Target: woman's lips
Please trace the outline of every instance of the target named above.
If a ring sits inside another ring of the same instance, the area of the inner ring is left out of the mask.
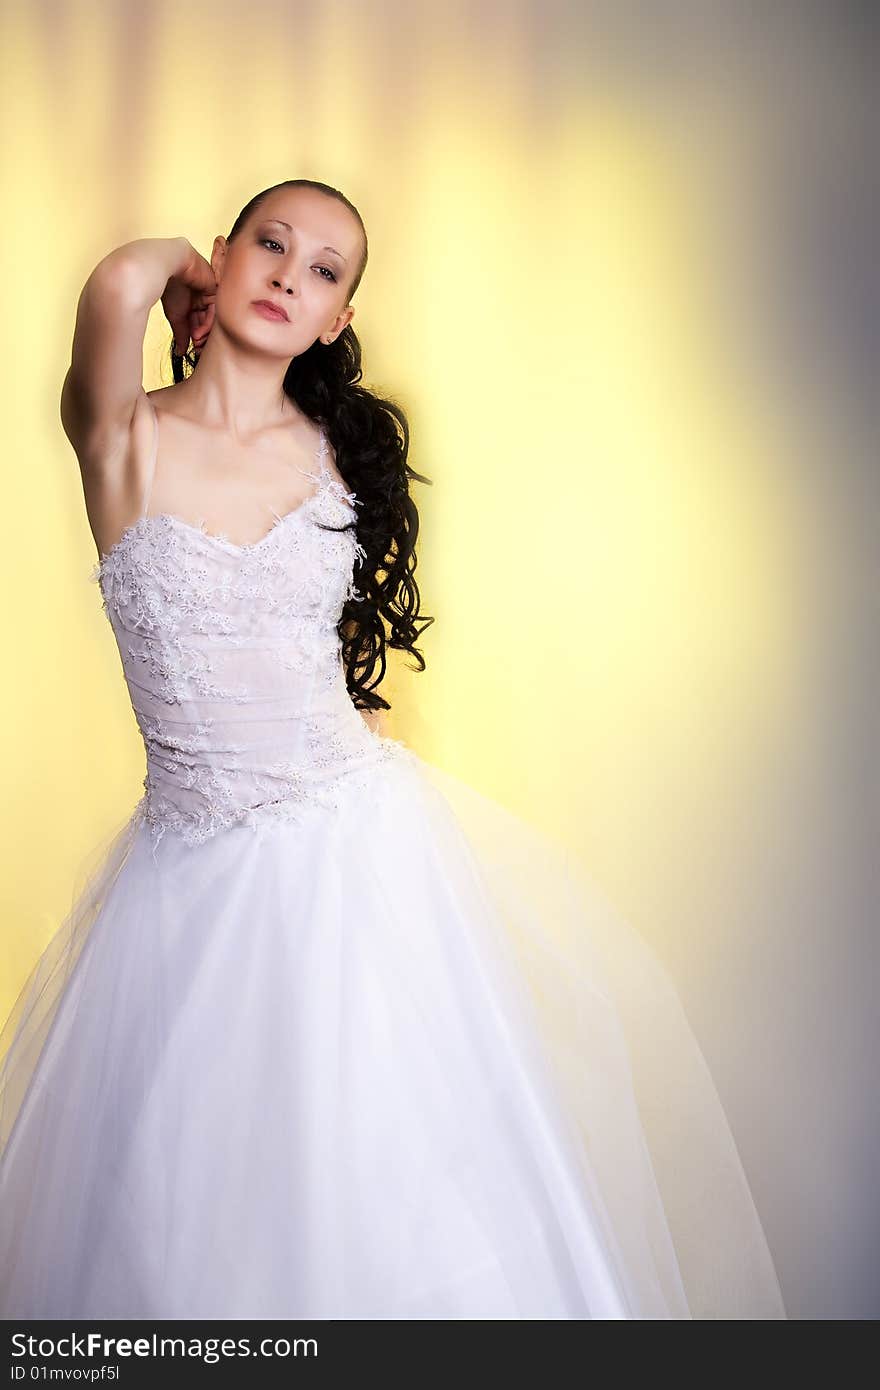
[[[285,312],[279,308],[266,301],[256,301],[253,305],[256,311],[266,318],[278,321],[289,321]]]

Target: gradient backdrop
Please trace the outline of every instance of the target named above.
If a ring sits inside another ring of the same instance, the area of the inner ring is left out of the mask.
[[[95,563],[76,462],[58,419],[78,293],[91,268],[113,247],[140,236],[186,235],[205,255],[255,191],[288,177],[309,176],[342,188],[365,217],[372,255],[352,321],[364,347],[366,384],[400,402],[412,424],[411,462],[434,486],[413,485],[423,520],[419,566],[427,673],[391,667],[387,731],[563,840],[668,963],[719,1086],[770,1241],[791,1318],[876,1318],[880,1313],[877,874],[878,780],[877,469],[876,98],[877,42],[868,5],[790,4],[385,3],[113,4],[8,1],[2,5],[4,442],[3,912],[0,1011],[4,1017],[103,844],[142,793],[143,753],[91,567]],[[169,328],[157,304],[145,343],[145,386],[170,383]]]

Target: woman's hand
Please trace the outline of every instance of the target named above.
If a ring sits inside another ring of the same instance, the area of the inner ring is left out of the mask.
[[[176,354],[185,355],[191,338],[196,356],[201,352],[214,322],[217,282],[211,264],[193,248],[191,257],[183,272],[170,278],[161,297],[162,307],[173,331]]]

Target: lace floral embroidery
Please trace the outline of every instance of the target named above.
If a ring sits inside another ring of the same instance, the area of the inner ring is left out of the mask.
[[[326,472],[321,489],[251,546],[240,546],[167,514],[139,519],[95,566],[90,577],[100,585],[104,609],[115,635],[134,710],[146,749],[145,794],[135,810],[151,829],[154,854],[162,836],[170,830],[196,845],[236,822],[256,826],[285,821],[299,822],[321,810],[338,810],[351,789],[364,787],[384,763],[416,761],[404,744],[372,733],[352,704],[345,683],[337,625],[346,599],[359,596],[353,572],[366,555],[353,530],[325,531],[320,523],[338,527],[356,514],[357,499]]]

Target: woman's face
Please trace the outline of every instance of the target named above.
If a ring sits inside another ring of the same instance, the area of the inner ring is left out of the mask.
[[[362,255],[363,241],[359,224],[347,208],[337,200],[310,188],[281,190],[269,196],[232,241],[216,237],[211,261],[218,283],[215,311],[224,333],[239,343],[288,360],[306,351],[317,339],[334,340],[352,319],[355,310],[346,304],[348,286],[352,283]],[[285,309],[288,320],[263,316],[254,306],[260,299]]]

